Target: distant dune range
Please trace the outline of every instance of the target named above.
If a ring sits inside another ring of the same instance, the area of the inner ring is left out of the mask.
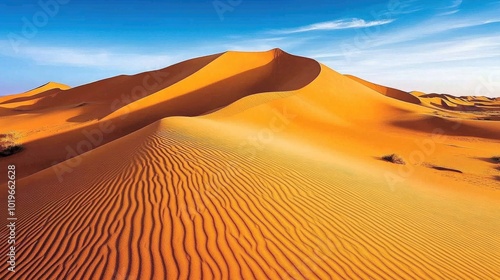
[[[276,49],[266,52],[230,52],[193,59],[160,70],[129,76],[119,76],[73,88],[52,82],[28,92],[0,98],[0,134],[14,133],[24,149],[20,152],[0,159],[1,170],[15,163],[17,175],[17,265],[15,274],[8,272],[5,260],[0,265],[0,279],[413,279],[500,279],[500,166],[494,158],[500,156],[500,99],[406,92],[374,84],[356,77],[342,75],[311,59],[295,56]],[[0,201],[7,201],[6,176],[0,176]],[[395,164],[381,159],[393,153],[401,157],[405,164]],[[8,232],[5,226],[0,229],[0,234],[5,241]],[[0,249],[1,255],[6,256],[8,247],[5,243]],[[6,222],[6,210],[0,216]]]

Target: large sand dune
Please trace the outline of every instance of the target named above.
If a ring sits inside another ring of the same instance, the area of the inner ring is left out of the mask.
[[[26,93],[0,98],[0,133],[15,133],[25,150],[0,160],[2,170],[15,163],[17,172],[17,265],[15,274],[8,271],[6,261],[0,265],[0,279],[373,279],[495,279],[500,277],[500,195],[500,169],[495,157],[500,155],[499,99],[408,93],[374,84],[355,77],[342,75],[313,60],[291,55],[276,49],[259,53],[230,52],[194,59],[156,71],[130,76],[121,76],[73,88],[53,83]],[[383,161],[382,156],[396,154],[406,161],[404,165]],[[2,202],[7,200],[6,175],[0,178]],[[0,246],[0,254],[7,255],[8,246]],[[8,230],[2,226],[0,235],[6,237]],[[5,210],[0,218],[6,221]]]

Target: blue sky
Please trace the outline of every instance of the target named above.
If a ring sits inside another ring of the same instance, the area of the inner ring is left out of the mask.
[[[119,1],[67,0],[3,0],[0,4],[0,95],[26,91],[52,80],[74,86],[121,74],[131,74],[161,68],[189,58],[231,50],[258,51],[279,47],[290,53],[313,58],[342,73],[349,73],[378,83],[403,89],[464,95],[500,96],[500,0],[451,0],[439,1],[413,0],[310,1],[288,0],[261,1],[255,0],[123,0]]]

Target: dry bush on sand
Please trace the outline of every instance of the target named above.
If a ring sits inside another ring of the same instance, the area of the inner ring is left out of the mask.
[[[0,136],[0,157],[5,157],[19,152],[23,150],[22,144],[17,140],[21,137],[20,136],[18,132],[10,132],[6,133],[1,133]]]
[[[398,164],[405,164],[404,160],[399,156],[396,154],[390,154],[392,155],[387,155],[382,157],[382,160],[393,163]]]

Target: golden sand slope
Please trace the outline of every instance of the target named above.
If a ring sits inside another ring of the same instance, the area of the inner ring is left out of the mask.
[[[172,66],[191,74],[126,104],[110,110],[110,102],[123,93],[125,78],[120,77],[94,83],[106,86],[107,97],[100,100],[97,93],[89,103],[83,93],[59,97],[56,104],[31,108],[29,113],[18,114],[11,110],[0,119],[1,125],[17,120],[26,141],[26,150],[7,158],[0,158],[2,169],[9,162],[16,162],[20,175],[17,185],[18,233],[18,263],[16,275],[8,273],[6,263],[0,264],[0,279],[333,279],[494,279],[500,277],[499,167],[492,158],[500,147],[500,128],[498,122],[460,116],[461,111],[442,108],[440,115],[423,100],[421,105],[402,101],[405,93],[399,91],[396,99],[379,94],[388,91],[337,73],[313,61],[274,50],[262,53],[226,53]],[[65,153],[58,153],[62,143],[76,150],[84,130],[94,129],[107,122],[116,128],[103,134],[102,141],[90,152],[65,160]],[[406,166],[381,161],[380,157],[394,152],[406,160]],[[35,131],[35,125],[27,122],[35,113],[49,122],[47,128]],[[74,123],[66,119],[92,115],[98,118]],[[69,105],[80,102],[92,104],[73,108]],[[140,86],[146,74],[139,74],[136,79]],[[55,161],[60,162],[51,169],[44,165]],[[1,191],[0,200],[5,201],[6,191]],[[5,237],[8,231],[3,226],[0,235]],[[8,249],[3,245],[0,254],[5,255]],[[484,104],[495,104],[493,100],[483,100]]]
[[[383,86],[369,82],[358,77],[353,76],[349,75],[346,75],[346,76],[380,93],[389,97],[397,99],[403,101],[415,104],[420,104],[421,102],[419,98],[407,93],[400,90]]]

